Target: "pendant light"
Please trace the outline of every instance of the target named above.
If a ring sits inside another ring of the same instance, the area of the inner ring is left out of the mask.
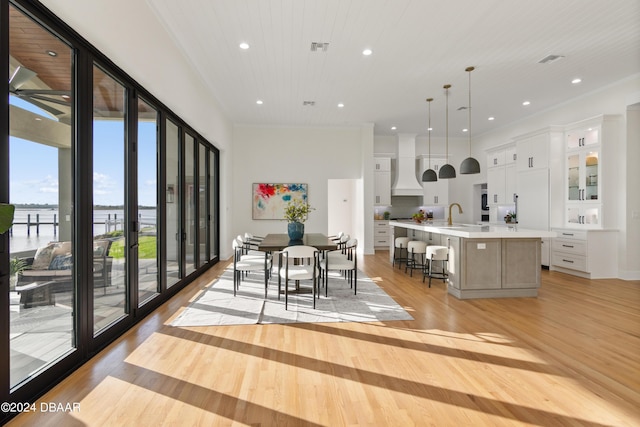
[[[463,160],[460,166],[460,174],[475,174],[480,173],[480,167],[479,163],[475,158],[471,157],[471,72],[475,68],[472,66],[466,68],[465,71],[469,73],[469,92],[468,115],[468,130],[469,152],[469,157]]]
[[[439,175],[439,179],[448,179],[455,178],[456,174],[455,170],[453,166],[447,163],[440,168]],[[447,84],[442,87],[445,89],[446,97],[446,160],[448,163],[448,99],[450,84]]]
[[[429,106],[428,135],[428,145],[429,165],[429,169],[423,172],[422,179],[423,182],[434,182],[438,180],[437,175],[435,171],[431,167],[431,129],[432,131],[431,124],[431,103],[433,100],[433,98],[427,98],[426,100]]]

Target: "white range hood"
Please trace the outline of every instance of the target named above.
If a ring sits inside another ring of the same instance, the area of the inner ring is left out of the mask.
[[[395,171],[395,181],[392,187],[391,196],[423,196],[423,188],[416,178],[416,153],[415,144],[416,134],[398,134],[398,153]]]

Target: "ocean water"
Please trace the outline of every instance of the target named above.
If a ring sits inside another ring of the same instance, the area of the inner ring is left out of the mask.
[[[58,241],[58,236],[59,228],[53,226],[54,218],[59,224],[60,220],[57,209],[16,209],[14,219],[14,224],[10,238],[10,252],[15,254],[21,252],[32,251],[47,244],[52,241]],[[96,210],[94,213],[94,234],[99,235],[109,231],[122,230],[124,217],[124,210]],[[139,210],[141,227],[148,227],[156,224],[156,211],[152,209]],[[40,224],[38,234],[35,224],[38,217]],[[27,227],[29,216],[32,226]],[[30,228],[30,234],[26,231]]]

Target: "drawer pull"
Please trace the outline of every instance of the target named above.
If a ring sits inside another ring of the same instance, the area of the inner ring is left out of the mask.
[[[575,263],[574,262],[573,260],[562,259],[563,262],[571,263]]]
[[[562,233],[562,235],[567,236],[574,236],[574,234],[572,233]]]
[[[561,246],[568,248],[574,248],[574,246],[572,245],[568,245],[564,244]]]

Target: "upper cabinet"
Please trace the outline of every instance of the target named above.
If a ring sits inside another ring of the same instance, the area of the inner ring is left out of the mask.
[[[615,215],[614,208],[616,204],[617,192],[615,188],[615,156],[620,124],[619,116],[598,116],[598,117],[580,122],[567,126],[565,134],[565,221],[567,226],[585,228],[602,228],[606,225],[613,226],[615,222]]]
[[[516,167],[518,172],[537,169],[546,169],[549,165],[548,155],[549,149],[549,132],[545,132],[536,135],[526,136],[516,140],[516,150],[517,154]]]
[[[488,205],[514,204],[516,190],[515,185],[516,151],[515,144],[511,144],[493,149],[487,151],[487,183]]]
[[[383,157],[374,157],[374,204],[387,206],[391,205],[391,158]]]
[[[374,160],[374,170],[375,172],[379,172],[384,171],[391,172],[391,158],[385,157],[375,157]]]
[[[423,204],[427,206],[448,206],[448,197],[449,179],[439,179],[434,182],[423,182],[422,184],[424,189],[423,200]],[[446,163],[446,158],[443,156],[432,156],[429,160],[429,156],[423,156],[421,160],[422,173],[431,167],[438,175],[440,167]]]

